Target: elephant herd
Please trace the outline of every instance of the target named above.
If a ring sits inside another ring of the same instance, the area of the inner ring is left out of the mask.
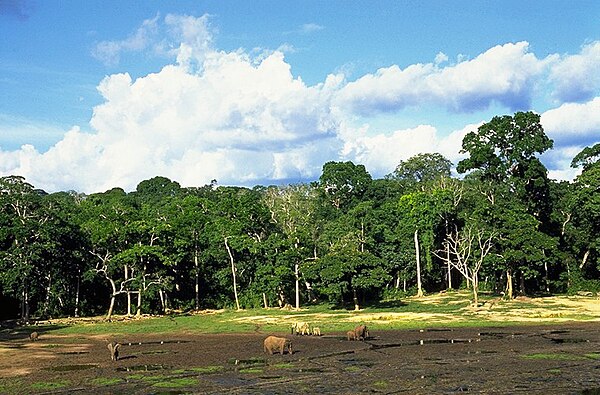
[[[282,356],[287,349],[288,354],[292,354],[292,341],[286,337],[268,336],[264,341],[264,352],[270,355],[274,353],[279,352]],[[297,322],[291,325],[292,334],[297,335],[312,335],[321,336],[320,328],[316,327],[311,328],[309,324],[304,322],[299,323]],[[369,332],[367,326],[362,324],[345,333],[348,341],[359,340],[363,340],[363,341],[369,337]]]
[[[274,353],[278,352],[283,355],[286,349],[289,355],[293,353],[291,340],[287,338],[274,336],[268,336],[264,341],[264,352],[271,355]],[[291,327],[293,335],[306,335],[321,336],[321,332],[319,327],[311,327],[307,322],[295,322]],[[346,333],[346,337],[348,341],[357,340],[366,340],[369,336],[369,332],[366,325],[360,325]],[[108,344],[108,348],[111,360],[116,361],[119,359],[119,349],[121,344],[114,342]],[[39,339],[39,334],[33,331],[30,335],[30,341],[36,341]]]

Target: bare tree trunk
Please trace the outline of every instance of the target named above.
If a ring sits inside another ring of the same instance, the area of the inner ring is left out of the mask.
[[[79,317],[79,310],[80,290],[80,284],[81,270],[79,267],[78,270],[77,283],[76,287],[75,304],[74,317]]]
[[[584,254],[582,261],[579,267],[579,269],[583,269],[583,268],[587,262],[590,252],[589,248]]]
[[[299,280],[300,282],[299,273],[299,264],[300,263],[296,262],[294,267],[295,279],[295,307],[296,309],[300,309],[300,304],[299,285]],[[296,238],[295,247],[296,251],[298,248],[299,242],[298,238]]]
[[[42,311],[42,316],[46,317],[49,307],[51,291],[52,281],[52,275],[48,274],[47,278],[48,284],[46,288],[46,294],[44,304]]]
[[[268,309],[269,308],[266,296],[267,295],[263,292],[262,294],[263,298],[263,304],[265,309]]]
[[[111,295],[110,303],[108,311],[106,318],[106,320],[110,320],[112,316],[115,302],[115,294]]]
[[[128,317],[132,315],[131,310],[132,303],[131,302],[131,294],[128,290],[127,293],[127,315]],[[129,278],[129,273],[128,266],[126,265],[124,265],[124,278],[126,282]]]
[[[167,306],[166,303],[165,294],[163,290],[161,289],[159,289],[159,295],[161,302],[161,306],[163,313],[166,313]]]
[[[547,260],[544,260],[545,278],[544,277],[545,283],[545,289],[548,294],[550,292],[549,283],[549,277]]]
[[[424,296],[422,288],[421,277],[420,255],[419,247],[418,234],[418,229],[416,229],[414,235],[415,252],[416,256],[416,260],[417,282],[417,297],[422,297]]]
[[[304,280],[305,286],[309,297],[309,301],[314,302],[316,299],[313,292],[311,284],[308,281]]]
[[[199,311],[199,264],[198,253],[197,248],[195,248],[194,255],[195,275],[195,309]]]
[[[475,307],[479,306],[478,305],[478,276],[475,272],[473,275],[472,282],[473,287],[472,288],[474,304]]]
[[[115,282],[111,279],[107,278],[109,281],[111,285],[112,291],[110,300],[109,309],[106,318],[106,320],[110,320],[112,316],[116,297],[117,293],[116,286]]]
[[[512,277],[512,273],[510,269],[509,268],[506,272],[507,279],[506,288],[506,294],[509,299],[513,299],[513,290]]]
[[[131,310],[132,303],[131,298],[131,292],[129,291],[126,292],[127,298],[127,315],[128,317],[132,315]]]
[[[140,317],[141,315],[142,297],[142,289],[140,288],[138,289],[137,306],[136,313],[136,317]]]
[[[225,246],[229,255],[230,259],[232,275],[233,283],[233,287],[236,306],[237,310],[240,310],[240,306],[238,296],[237,288],[236,269],[233,256],[230,248],[228,244],[228,237],[225,237],[224,240]]]
[[[295,263],[295,269],[294,267],[295,273],[295,307],[296,309],[300,309],[300,304],[299,285],[299,267],[298,263]]]
[[[359,302],[356,290],[355,288],[352,289],[353,293],[354,309],[355,311],[359,311],[360,309]]]

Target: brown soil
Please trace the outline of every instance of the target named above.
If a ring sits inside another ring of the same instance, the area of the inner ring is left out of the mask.
[[[539,326],[391,331],[372,331],[366,341],[347,341],[342,333],[324,333],[321,337],[278,334],[293,338],[293,355],[264,355],[262,341],[269,333],[206,335],[183,334],[157,335],[132,335],[118,339],[87,336],[57,336],[41,333],[39,341],[30,342],[26,330],[17,330],[0,337],[0,393],[17,394],[45,393],[118,394],[181,394],[185,393],[214,394],[315,394],[322,393],[343,394],[370,393],[393,394],[451,394],[460,392],[506,394],[600,394],[600,323],[562,323],[549,326]],[[107,340],[117,340],[122,343],[120,359],[112,362],[107,347]]]

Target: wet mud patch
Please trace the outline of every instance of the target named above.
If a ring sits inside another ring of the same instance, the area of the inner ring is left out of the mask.
[[[72,365],[64,365],[54,366],[43,368],[43,370],[55,372],[73,372],[91,369],[98,367],[98,365],[78,364],[74,364]]]
[[[211,394],[235,393],[244,394],[318,393],[343,394],[367,392],[374,393],[393,393],[399,389],[408,394],[457,393],[496,393],[593,394],[600,386],[600,323],[588,323],[500,328],[458,328],[435,330],[374,331],[368,341],[347,341],[342,334],[333,332],[330,337],[294,337],[294,355],[264,355],[262,342],[267,335],[258,333],[213,335],[179,334],[166,340],[162,335],[138,335],[130,338],[132,346],[124,346],[120,360],[111,362],[105,339],[98,337],[78,338],[76,346],[69,338],[52,337],[52,342],[59,347],[42,348],[40,344],[25,343],[22,339],[5,342],[8,346],[22,344],[22,348],[7,348],[0,356],[0,393],[11,395],[44,393],[56,391],[105,395],[119,393],[152,394],[176,394],[180,393]],[[80,370],[61,370],[67,366],[85,366]],[[52,383],[65,384],[62,388],[49,389]],[[30,387],[33,382],[46,383],[36,388]],[[551,339],[569,339],[558,343]],[[17,380],[27,385],[14,385]]]

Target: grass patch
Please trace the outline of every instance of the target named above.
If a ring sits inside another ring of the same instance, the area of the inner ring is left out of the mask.
[[[0,393],[5,394],[13,394],[22,393],[23,387],[23,382],[19,379],[11,378],[9,379],[0,379]]]
[[[585,357],[590,359],[599,360],[600,360],[600,353],[588,353],[583,355],[585,356]]]
[[[49,349],[58,348],[62,346],[58,344],[45,344],[40,348],[51,348]]]
[[[197,384],[197,379],[193,378],[173,378],[166,381],[157,382],[152,385],[152,387],[161,388],[176,388],[189,387],[193,386]]]
[[[380,389],[384,389],[388,388],[389,384],[387,381],[380,380],[373,383],[373,386],[376,388]]]
[[[190,370],[197,373],[206,374],[220,372],[224,370],[223,366],[214,365],[216,366],[196,367],[190,369]]]
[[[264,309],[207,311],[180,315],[137,319],[118,316],[111,322],[104,322],[102,318],[63,322],[56,320],[56,325],[44,326],[45,332],[66,335],[82,334],[91,335],[116,335],[192,333],[203,334],[228,333],[252,333],[258,328],[265,333],[290,333],[290,323],[300,321],[319,326],[325,335],[334,332],[344,332],[361,322],[366,323],[371,330],[400,329],[420,329],[426,327],[480,327],[554,323],[558,320],[585,321],[600,318],[597,310],[584,308],[585,303],[597,303],[596,298],[572,300],[565,296],[560,297],[519,299],[507,301],[491,295],[482,295],[481,300],[484,304],[482,309],[470,309],[471,294],[462,290],[429,295],[422,298],[409,297],[382,305],[367,306],[358,312],[344,309],[335,309],[327,304],[309,306],[298,310]],[[493,302],[493,308],[486,309],[487,302]],[[573,303],[582,303],[579,307],[574,307]],[[65,341],[77,339],[70,338]]]
[[[358,372],[362,369],[356,366],[349,366],[344,369],[345,371],[353,373],[354,372]]]
[[[262,368],[255,367],[252,367],[248,368],[244,368],[239,370],[240,373],[251,374],[259,374],[264,372],[264,369]]]
[[[546,372],[553,374],[559,374],[561,373],[561,369],[550,369]]]
[[[31,389],[36,390],[40,390],[47,391],[59,389],[67,387],[71,384],[69,380],[60,380],[58,381],[44,382],[40,382],[32,383],[30,386]]]
[[[108,386],[118,384],[122,382],[123,382],[123,380],[119,378],[100,377],[92,380],[92,383],[98,386]]]
[[[294,368],[294,365],[291,363],[279,363],[272,365],[274,368],[283,369],[289,369]]]
[[[555,353],[538,353],[534,354],[524,355],[523,358],[533,360],[547,360],[568,361],[581,360],[586,358],[581,356],[569,354]]]

